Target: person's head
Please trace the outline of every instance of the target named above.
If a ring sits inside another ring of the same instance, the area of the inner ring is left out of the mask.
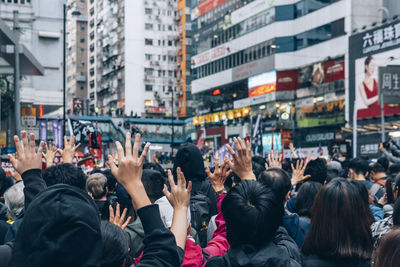
[[[252,169],[255,176],[256,177],[258,177],[265,169],[266,168],[262,166],[256,162],[252,162]]]
[[[375,71],[375,65],[374,60],[372,56],[369,56],[365,59],[364,63],[365,69],[365,74],[370,75],[368,76],[373,76]]]
[[[100,219],[95,202],[92,199],[85,191],[73,186],[63,184],[59,184],[47,188],[35,197],[28,208],[24,213],[24,219],[21,223],[15,238],[12,259],[13,266],[98,266],[102,253],[102,240],[100,228]]]
[[[92,171],[92,174],[97,173],[102,173],[107,179],[107,185],[108,191],[109,193],[114,192],[118,183],[116,179],[112,173],[110,169],[103,170],[97,169],[96,169]]]
[[[400,252],[400,228],[398,227],[393,229],[384,236],[380,241],[379,245],[377,249],[375,261],[373,267],[395,267],[399,266]]]
[[[107,197],[106,196],[108,191],[107,184],[107,178],[101,173],[94,173],[89,176],[86,182],[86,191],[92,196],[94,200],[102,200]]]
[[[272,190],[256,181],[250,180],[246,180],[239,183],[229,191],[227,195],[222,202],[221,209],[226,222],[227,232],[227,239],[232,248],[233,247],[244,244],[261,245],[270,241],[273,237],[282,220],[284,211],[283,202],[278,199]]]
[[[383,166],[379,163],[375,163],[370,166],[370,177],[374,180],[376,181],[380,179],[381,178],[386,177],[386,172]]]
[[[373,247],[373,241],[370,226],[374,220],[368,205],[368,192],[366,196],[360,191],[366,188],[356,185],[356,183],[362,184],[356,181],[350,182],[344,179],[335,179],[323,186],[315,198],[312,210],[310,228],[303,245],[302,252],[307,255],[314,254],[323,257],[347,258],[370,259]]]
[[[302,185],[297,194],[296,199],[296,204],[295,209],[296,213],[300,216],[311,217],[311,212],[315,197],[323,185],[317,182],[307,181]]]
[[[19,182],[10,187],[4,194],[5,205],[7,209],[7,215],[8,219],[14,221],[24,207],[24,199],[25,201],[24,192],[24,186],[23,182]]]
[[[399,195],[400,183],[400,174],[393,178],[391,177],[386,180],[385,189],[386,189],[387,199],[388,204],[391,204],[395,202]]]
[[[0,168],[0,198],[3,197],[4,194],[7,189],[11,187],[14,183],[14,179],[12,177],[6,176],[6,174],[2,168]]]
[[[252,156],[252,160],[253,164],[255,162],[263,167],[263,170],[265,170],[265,165],[266,161],[264,157],[256,155],[254,156]]]
[[[102,245],[103,247],[101,255],[100,267],[122,267],[127,259],[129,251],[129,243],[127,237],[124,232],[121,228],[107,221],[102,220],[100,228],[101,226]]]
[[[349,164],[348,169],[349,167],[349,174],[350,178],[355,179],[361,176],[361,177],[365,178],[368,176],[368,172],[369,168],[368,163],[365,159],[359,158],[355,158],[350,161]]]
[[[310,175],[310,178],[306,180],[308,181],[313,181],[318,182],[322,184],[324,184],[327,178],[327,167],[326,162],[325,160],[321,158],[316,158],[318,159],[312,160],[307,164],[304,174],[305,175]]]
[[[161,219],[164,225],[167,229],[170,229],[172,225],[174,209],[168,200],[165,196],[164,196],[155,201],[156,202],[154,203],[158,205]],[[188,209],[187,213],[187,217],[188,235],[190,234],[191,226],[190,227],[191,220],[191,216],[190,209]]]
[[[142,175],[142,182],[144,186],[146,192],[151,202],[153,203],[158,199],[164,196],[162,191],[164,186],[165,182],[164,178],[159,171],[148,169],[144,169]]]
[[[74,186],[79,188],[85,190],[86,182],[86,176],[82,170],[69,163],[63,163],[46,169],[43,174],[43,178],[48,187],[57,184],[66,184]]]
[[[143,164],[143,169],[148,169],[158,171],[166,178],[167,178],[167,174],[161,165],[157,163],[149,162],[147,162]]]
[[[285,171],[279,168],[270,168],[263,172],[258,176],[258,181],[262,184],[272,189],[272,190],[281,201],[286,201],[289,197],[289,190],[290,192],[292,186],[290,177],[289,176]]]
[[[183,172],[186,180],[203,181],[206,176],[204,165],[204,161],[201,153],[199,149],[194,145],[190,143],[188,143],[180,147],[176,155],[174,164],[173,169],[173,174],[176,178],[176,171],[179,166]]]
[[[395,164],[391,164],[389,167],[389,175],[394,178],[395,177],[399,174],[400,174],[400,163],[393,163]]]
[[[327,182],[331,181],[333,179],[341,177],[341,176],[343,172],[342,165],[340,162],[336,161],[332,161],[327,164]]]
[[[384,168],[385,172],[387,172],[389,168],[389,160],[385,157],[380,157],[379,159],[378,157],[377,163],[378,163]]]

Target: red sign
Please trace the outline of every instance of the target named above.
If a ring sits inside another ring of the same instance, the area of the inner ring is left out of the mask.
[[[281,91],[294,90],[298,88],[298,71],[296,70],[289,70],[287,71],[278,71],[277,74],[277,91]]]
[[[220,89],[217,89],[213,91],[212,94],[212,95],[217,96],[215,95],[220,95],[221,93]]]
[[[219,6],[228,1],[229,0],[204,0],[198,4],[198,11],[197,16],[200,16],[214,9]]]
[[[163,114],[166,113],[166,108],[163,106],[148,106],[147,111],[149,113],[159,114]]]
[[[326,83],[335,81],[342,80],[345,78],[345,68],[344,61],[337,62],[332,60],[333,61],[328,61],[324,63],[324,72],[325,76],[324,81]]]

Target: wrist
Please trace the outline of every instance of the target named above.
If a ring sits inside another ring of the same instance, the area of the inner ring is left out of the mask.
[[[240,178],[242,178],[242,180],[256,180],[256,178],[255,174],[251,171],[251,172],[246,173],[241,176]]]

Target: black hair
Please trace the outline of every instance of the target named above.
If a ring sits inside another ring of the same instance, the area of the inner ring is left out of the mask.
[[[291,189],[292,186],[290,177],[289,176],[285,171],[279,168],[270,168],[263,172],[262,172],[258,178],[258,181],[262,184],[272,189],[272,190],[276,195],[279,199],[280,201],[284,201],[287,194]]]
[[[148,169],[158,171],[166,178],[168,177],[167,174],[161,165],[157,163],[148,162],[144,163],[143,168],[144,169]]]
[[[91,174],[98,173],[102,173],[107,179],[107,187],[109,192],[113,192],[115,190],[117,183],[118,183],[116,179],[112,173],[110,169],[102,170],[98,169],[94,169],[91,173]]]
[[[391,176],[395,176],[400,173],[400,163],[394,163],[390,165],[389,168],[389,173]]]
[[[380,157],[379,159],[378,157],[377,163],[378,163],[383,167],[385,172],[387,172],[389,167],[389,160],[385,157]]]
[[[302,252],[307,255],[314,254],[320,257],[327,257],[339,259],[344,258],[362,259],[366,260],[370,259],[373,247],[373,243],[372,234],[370,226],[374,220],[368,204],[368,194],[365,187],[359,181],[349,181],[340,178],[334,179],[329,183],[323,186],[316,196],[312,210],[310,228],[302,247]]]
[[[233,172],[231,172],[225,182],[224,185],[227,190],[230,190],[234,185],[238,184],[241,180],[239,176],[238,176]]]
[[[0,196],[3,196],[6,190],[11,187],[14,183],[14,179],[12,177],[6,176],[6,174],[2,168],[0,168]]]
[[[386,172],[385,168],[379,163],[377,163],[379,162],[375,163],[371,166],[370,167],[370,171],[375,173],[379,173]]]
[[[327,178],[327,169],[326,162],[325,160],[321,158],[316,158],[318,159],[312,160],[307,164],[304,174],[304,175],[308,175],[312,176],[306,181],[313,181],[318,182],[322,184],[324,184]]]
[[[101,231],[103,248],[102,250],[100,266],[103,267],[119,267],[123,266],[125,260],[127,259],[129,250],[129,243],[127,238],[123,230],[117,226],[107,221],[102,220],[100,225]]]
[[[79,188],[85,190],[86,180],[87,178],[82,169],[79,168],[69,163],[64,163],[58,165],[52,166],[46,169],[43,174],[43,178],[47,186],[51,186],[57,184],[66,184],[74,186]]]
[[[297,194],[296,199],[296,204],[295,209],[296,213],[300,216],[311,217],[311,212],[315,197],[323,185],[317,182],[307,181],[302,185]]]
[[[361,174],[365,176],[366,176],[367,173],[369,169],[368,163],[365,159],[359,158],[353,158],[349,163],[348,168],[353,170],[356,174],[360,175]]]
[[[163,196],[163,187],[166,181],[159,171],[157,171],[149,169],[144,169],[142,175],[142,182],[144,186],[146,192],[148,196],[152,203],[156,202],[155,201]]]
[[[252,157],[252,161],[253,163],[255,162],[263,167],[263,170],[265,170],[265,165],[266,161],[264,157],[256,155]]]
[[[364,66],[368,66],[373,59],[373,57],[372,56],[368,56],[365,60],[364,62]],[[364,68],[364,72],[366,73],[367,72]]]
[[[253,180],[242,181],[230,190],[222,202],[221,209],[226,223],[227,231],[227,239],[231,247],[239,246],[243,244],[262,245],[270,241],[273,237],[277,229],[281,223],[284,210],[283,202],[278,200],[272,190]]]
[[[262,166],[256,162],[252,162],[252,169],[254,174],[256,178],[265,170],[265,167]]]
[[[393,225],[398,226],[400,226],[400,198],[399,198],[395,201],[393,209]]]

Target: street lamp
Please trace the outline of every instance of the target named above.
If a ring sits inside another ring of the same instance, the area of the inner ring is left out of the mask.
[[[172,86],[171,85],[169,92],[171,92],[171,100],[172,104],[171,109],[172,109],[171,116],[171,124],[172,128],[171,141],[171,158],[173,153],[174,137],[174,90]]]

